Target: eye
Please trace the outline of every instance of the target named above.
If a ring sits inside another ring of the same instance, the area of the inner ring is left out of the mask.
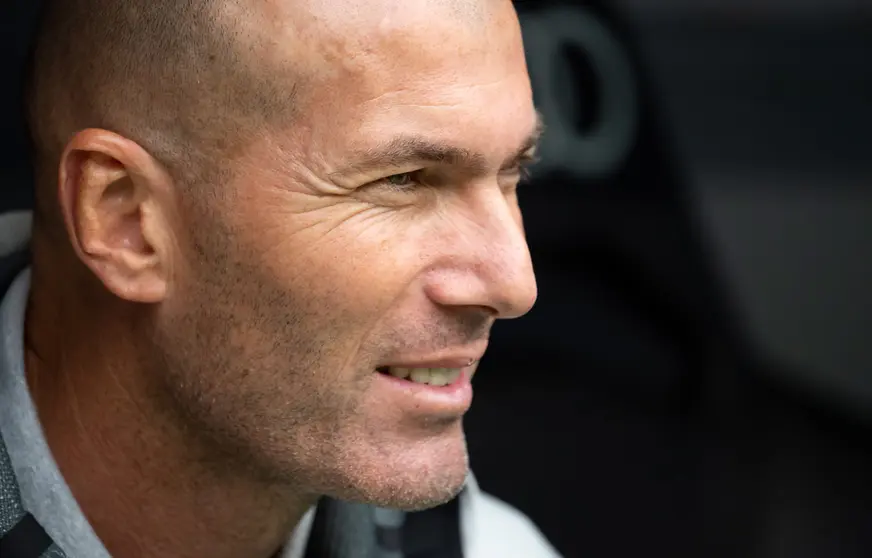
[[[392,187],[401,188],[407,188],[415,183],[413,173],[407,172],[389,176],[382,180]]]
[[[399,192],[410,191],[414,189],[421,184],[420,171],[412,171],[391,175],[377,180],[367,185],[373,187],[382,188]]]

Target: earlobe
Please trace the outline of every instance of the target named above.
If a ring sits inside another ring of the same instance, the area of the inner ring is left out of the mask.
[[[111,132],[100,130],[87,130],[76,135],[67,147],[61,160],[59,187],[59,199],[69,237],[78,256],[113,294],[131,302],[154,303],[163,299],[167,290],[168,246],[160,237],[168,224],[164,221],[166,196],[162,196],[166,178],[147,153],[136,144]]]

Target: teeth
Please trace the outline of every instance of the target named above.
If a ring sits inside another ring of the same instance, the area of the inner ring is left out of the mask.
[[[429,384],[431,379],[431,369],[421,368],[416,368],[411,370],[410,377],[411,381],[418,383],[425,384]]]
[[[437,386],[445,386],[454,383],[459,377],[461,373],[461,369],[434,368],[412,368],[390,367],[387,372],[391,375],[399,378],[408,379],[412,382]]]
[[[388,372],[389,374],[398,378],[405,379],[409,377],[411,369],[407,368],[393,367],[389,367]]]

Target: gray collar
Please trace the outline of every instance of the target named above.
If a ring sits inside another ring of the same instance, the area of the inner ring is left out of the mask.
[[[69,557],[108,558],[108,553],[88,523],[60,473],[46,442],[26,381],[24,370],[23,326],[29,287],[30,270],[24,270],[16,279],[4,297],[0,310],[0,427],[19,487],[24,508],[32,514],[56,543]]]

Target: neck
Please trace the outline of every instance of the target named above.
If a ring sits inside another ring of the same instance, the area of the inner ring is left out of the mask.
[[[137,339],[134,315],[114,300],[75,302],[83,297],[67,296],[59,301],[58,285],[42,285],[35,269],[26,324],[26,365],[28,382],[49,446],[63,476],[95,532],[112,556],[165,557],[272,557],[278,552],[312,501],[293,488],[267,483],[216,454],[178,417],[162,411],[147,372],[151,369],[140,355],[149,354],[130,340]]]

